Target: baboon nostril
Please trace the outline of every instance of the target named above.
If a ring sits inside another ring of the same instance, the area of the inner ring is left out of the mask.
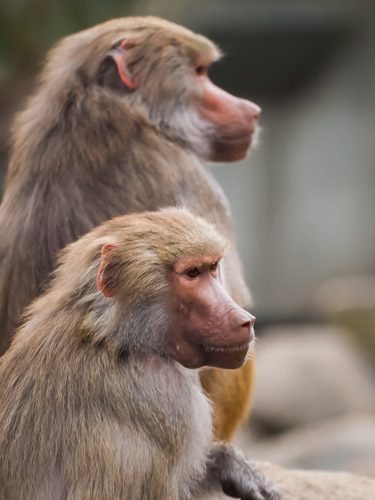
[[[251,321],[249,321],[251,320],[247,321],[242,324],[241,323],[241,328],[243,328],[250,329],[251,325]]]
[[[240,330],[243,334],[250,335],[249,341],[252,342],[254,338],[254,329],[255,317],[251,315],[249,315],[249,319],[246,320],[248,321],[244,321],[241,323]]]

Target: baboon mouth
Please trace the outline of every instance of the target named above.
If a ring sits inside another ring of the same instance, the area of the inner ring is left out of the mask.
[[[241,142],[245,142],[250,141],[255,131],[256,130],[252,129],[246,132],[246,133],[234,136],[222,136],[221,138],[222,142],[231,143]]]
[[[234,151],[238,152],[241,156],[243,152],[248,150],[250,147],[254,136],[253,132],[249,132],[249,133],[241,135],[233,136],[221,136],[215,143],[214,148],[219,155],[224,155],[223,158],[225,161],[225,154],[229,152],[229,155],[232,156]]]
[[[248,350],[249,346],[249,343],[243,343],[243,344],[227,346],[223,346],[205,345],[202,346],[205,352],[211,353],[216,352],[230,352],[243,351]]]

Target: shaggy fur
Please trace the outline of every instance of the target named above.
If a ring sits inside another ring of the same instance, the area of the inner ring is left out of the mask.
[[[0,353],[5,351],[12,335],[30,301],[43,290],[55,265],[58,251],[96,226],[115,216],[170,206],[184,206],[214,223],[233,242],[224,262],[228,290],[235,301],[241,306],[249,305],[249,293],[244,281],[232,234],[230,210],[220,187],[198,158],[207,156],[214,140],[212,126],[198,118],[194,105],[200,90],[193,81],[192,62],[198,55],[211,62],[219,56],[219,51],[211,41],[184,28],[160,19],[148,17],[116,19],[65,38],[50,52],[36,92],[14,122],[11,156],[0,214]],[[223,415],[232,415],[232,408],[236,408],[236,417],[216,425],[219,438],[229,439],[238,423],[248,412],[253,365],[249,363],[238,372],[223,375],[214,370],[205,372],[204,383],[212,388],[211,396]],[[126,89],[119,78],[111,57],[124,37],[135,42],[126,62],[134,80],[142,83],[136,91]],[[210,377],[221,379],[218,385]]]
[[[0,361],[0,499],[68,500],[185,500],[209,490],[219,491],[220,485],[244,498],[278,499],[275,490],[235,449],[226,445],[212,444],[210,405],[202,390],[197,371],[185,369],[170,357],[166,348],[168,325],[168,294],[171,290],[173,265],[181,259],[221,253],[227,244],[210,224],[182,210],[173,209],[161,212],[119,217],[94,230],[66,249],[47,292],[33,303],[28,312],[28,319],[18,332],[10,348]],[[101,247],[107,243],[113,244],[104,273],[118,293],[113,297],[105,298],[96,286],[101,260]]]

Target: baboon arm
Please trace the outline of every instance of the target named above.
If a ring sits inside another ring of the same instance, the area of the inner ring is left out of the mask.
[[[228,444],[220,443],[214,443],[210,452],[207,463],[207,472],[205,478],[194,493],[193,498],[197,499],[204,493],[217,492],[221,491],[230,497],[239,498],[242,500],[280,500],[280,497],[276,489],[250,461],[247,461],[243,454],[237,449]]]

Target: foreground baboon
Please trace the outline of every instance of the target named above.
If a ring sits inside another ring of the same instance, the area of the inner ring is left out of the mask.
[[[174,205],[183,206],[213,222],[232,242],[232,249],[225,259],[224,268],[228,270],[227,287],[232,298],[243,307],[249,305],[249,294],[244,281],[232,234],[230,210],[221,189],[199,158],[217,161],[234,161],[244,157],[247,153],[260,111],[255,104],[233,97],[211,83],[206,74],[210,64],[219,57],[219,50],[211,41],[177,25],[155,18],[126,18],[110,21],[64,39],[49,54],[37,91],[15,121],[12,138],[12,150],[0,215],[0,350],[4,351],[25,307],[42,291],[54,266],[58,250],[103,222],[115,216]],[[216,429],[218,438],[229,439],[238,423],[248,412],[253,367],[250,361],[240,371],[228,373],[217,370],[206,370],[202,382],[216,405]]]
[[[198,497],[202,492],[220,490],[242,499],[278,499],[277,492],[269,482],[231,446],[212,442],[210,404],[203,392],[196,369],[205,365],[233,369],[243,365],[253,337],[254,317],[237,305],[223,287],[221,261],[227,243],[209,223],[180,209],[170,209],[160,212],[122,216],[104,224],[70,245],[62,254],[61,261],[47,292],[34,302],[28,312],[28,319],[17,333],[10,348],[0,361],[0,499],[180,500]]]

